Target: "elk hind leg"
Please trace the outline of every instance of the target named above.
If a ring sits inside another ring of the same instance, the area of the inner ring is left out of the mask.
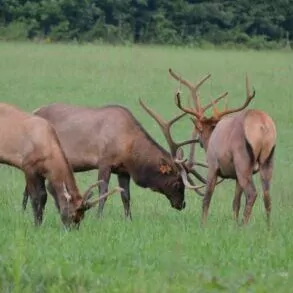
[[[271,152],[271,153],[264,163],[260,164],[260,174],[263,192],[263,197],[264,205],[266,212],[267,224],[269,228],[270,226],[270,222],[271,204],[270,189],[270,185],[272,177],[273,167],[273,158],[274,148]]]
[[[125,218],[130,218],[130,220],[132,220],[132,216],[130,206],[130,176],[127,174],[118,174],[118,178],[119,186],[125,190],[121,192],[121,198],[123,203],[125,215]]]
[[[255,186],[253,180],[252,175],[252,171],[253,171],[251,166],[246,166],[246,168],[245,169],[245,164],[242,160],[242,164],[236,164],[238,167],[236,171],[237,173],[237,177],[238,181],[246,196],[246,202],[244,211],[242,224],[247,224],[249,221],[251,214],[252,209],[254,205],[257,195]]]
[[[235,195],[234,194],[233,207],[233,216],[234,220],[238,223],[239,215],[240,206],[241,202],[241,198],[243,191],[243,190],[238,181],[239,180],[236,180]]]

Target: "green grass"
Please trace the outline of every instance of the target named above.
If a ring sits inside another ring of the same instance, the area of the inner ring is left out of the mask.
[[[114,196],[106,203],[103,221],[97,221],[95,210],[88,212],[79,231],[65,232],[50,196],[46,208],[44,224],[37,230],[33,225],[31,207],[25,214],[20,210],[24,183],[23,174],[18,170],[2,165],[0,169],[1,182],[0,187],[0,292],[9,292],[158,292],[290,292],[293,285],[293,236],[292,199],[293,147],[292,133],[293,111],[293,71],[292,54],[288,52],[266,52],[208,51],[179,48],[157,47],[125,47],[0,43],[0,99],[30,111],[42,105],[57,101],[81,105],[96,106],[108,104],[121,104],[130,108],[142,124],[161,144],[167,147],[159,128],[139,106],[137,98],[142,97],[149,105],[166,118],[178,113],[173,101],[174,90],[179,86],[169,77],[167,69],[171,67],[190,80],[195,80],[208,73],[212,73],[212,79],[203,86],[201,93],[202,100],[208,102],[225,90],[229,90],[229,106],[239,105],[245,97],[245,73],[248,72],[251,83],[256,89],[256,97],[250,107],[260,108],[268,112],[276,122],[278,135],[272,191],[272,229],[269,233],[266,228],[264,210],[261,195],[257,199],[249,225],[244,228],[237,227],[232,218],[233,181],[227,181],[217,188],[211,204],[207,227],[203,230],[199,223],[201,212],[201,199],[191,191],[186,192],[187,208],[180,213],[172,209],[165,197],[131,184],[133,222],[124,221],[122,204],[119,196]],[[189,138],[192,124],[187,119],[174,129],[174,137],[179,140]],[[97,171],[76,175],[81,191],[96,180]],[[258,177],[256,177],[257,189],[261,191]],[[118,182],[113,178],[110,186],[115,186]],[[187,90],[183,88],[183,97],[187,96]]]

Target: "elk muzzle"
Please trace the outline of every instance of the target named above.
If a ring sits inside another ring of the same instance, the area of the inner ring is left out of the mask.
[[[186,207],[186,203],[184,199],[182,202],[176,202],[170,201],[172,207],[178,210],[182,210]]]

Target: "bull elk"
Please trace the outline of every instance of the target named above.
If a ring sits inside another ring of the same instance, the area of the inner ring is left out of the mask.
[[[259,172],[261,179],[263,191],[263,197],[267,220],[268,225],[270,225],[270,214],[271,208],[270,189],[273,167],[273,159],[276,142],[276,127],[271,117],[266,113],[262,111],[254,109],[245,109],[248,105],[255,95],[255,90],[250,92],[248,78],[246,74],[246,100],[242,106],[234,109],[226,109],[221,112],[216,108],[216,103],[226,96],[227,92],[223,94],[212,103],[214,111],[212,117],[206,117],[204,113],[211,103],[204,107],[201,106],[198,93],[198,89],[211,75],[207,75],[195,85],[181,77],[170,69],[169,70],[170,75],[188,88],[191,92],[195,107],[187,108],[182,105],[179,91],[175,98],[176,104],[183,112],[193,116],[192,120],[199,135],[200,142],[206,153],[208,165],[208,173],[207,184],[203,202],[202,223],[205,224],[212,195],[214,191],[217,176],[236,180],[235,196],[233,202],[234,219],[238,221],[241,198],[243,190],[246,196],[246,201],[242,223],[247,224],[250,218],[251,212],[256,199],[256,189],[253,180],[253,174]]]
[[[74,172],[80,172],[99,169],[98,180],[103,180],[99,187],[100,195],[107,192],[111,173],[117,174],[119,186],[123,189],[121,196],[123,202],[125,217],[131,218],[129,183],[131,177],[137,185],[144,188],[149,188],[166,196],[169,200],[173,208],[180,210],[185,207],[184,194],[185,186],[196,189],[190,176],[191,173],[205,183],[205,180],[194,168],[197,163],[193,161],[194,144],[196,140],[192,139],[179,143],[174,142],[170,133],[170,127],[177,121],[187,114],[183,113],[167,122],[157,115],[140,100],[141,105],[159,124],[169,145],[171,154],[154,141],[129,110],[121,106],[106,106],[98,108],[89,108],[57,103],[42,107],[34,111],[34,114],[47,120],[54,126],[65,153]],[[191,154],[187,163],[181,163],[180,158],[175,156],[180,147],[191,143]],[[106,199],[102,199],[99,204],[98,215],[101,215]],[[51,193],[52,189],[49,184],[48,188]],[[26,200],[24,195],[24,209]]]
[[[45,185],[45,177],[49,180],[55,191],[54,196],[55,203],[61,215],[62,222],[67,226],[78,226],[84,215],[85,211],[96,205],[98,200],[89,200],[92,195],[92,189],[101,182],[94,184],[85,192],[84,196],[80,195],[72,170],[65,156],[55,131],[51,124],[44,119],[22,111],[15,106],[3,103],[0,103],[0,163],[15,167],[23,171],[25,175],[27,193],[30,194],[34,216],[35,224],[40,225],[43,219],[43,213],[47,199],[47,195]],[[115,192],[121,190],[117,188],[102,196],[105,197]]]

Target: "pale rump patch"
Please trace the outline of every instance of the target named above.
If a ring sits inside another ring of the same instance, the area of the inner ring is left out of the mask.
[[[272,119],[265,113],[259,110],[248,110],[245,117],[244,124],[244,128],[245,136],[251,147],[253,151],[254,157],[255,159],[259,158],[260,163],[264,162],[270,154],[272,149],[276,143],[276,130],[275,125]]]

